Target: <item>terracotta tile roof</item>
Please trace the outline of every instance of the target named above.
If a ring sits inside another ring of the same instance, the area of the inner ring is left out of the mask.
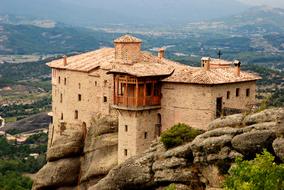
[[[170,76],[174,71],[174,67],[161,63],[157,63],[151,62],[152,63],[146,62],[141,62],[130,65],[124,64],[118,64],[114,65],[114,68],[108,72],[109,74],[114,73],[120,73],[127,74],[138,77],[160,76]]]
[[[134,64],[126,64],[115,61],[115,52],[114,48],[102,48],[102,49],[85,53],[78,55],[72,56],[67,58],[67,64],[68,65],[64,66],[63,59],[56,60],[49,63],[48,62],[48,66],[54,68],[70,70],[83,72],[87,72],[91,75],[97,75],[96,73],[92,73],[94,69],[99,68],[109,71],[111,73],[117,72],[118,73],[127,73],[138,77],[149,76],[169,76],[162,81],[169,82],[187,83],[202,84],[219,84],[240,82],[249,81],[259,80],[261,78],[254,74],[245,71],[241,71],[239,77],[235,75],[235,68],[231,66],[225,67],[211,67],[209,71],[205,71],[202,67],[192,67],[179,63],[163,58],[161,59],[155,56],[148,52],[142,52],[141,57],[139,62]],[[232,63],[225,61],[221,63]]]
[[[122,36],[114,40],[115,43],[141,43],[142,41],[142,40],[133,36],[129,35],[125,35],[123,36]]]
[[[189,83],[200,84],[219,84],[232,83],[249,81],[253,81],[261,79],[260,77],[255,74],[243,71],[240,72],[240,76],[236,76],[234,67],[222,68],[212,68],[208,71],[206,71],[202,68],[185,66],[184,68],[178,67],[180,68],[176,68],[174,74],[169,77],[163,80],[163,81],[172,82]]]
[[[88,72],[100,66],[104,63],[109,63],[109,62],[114,60],[114,49],[112,48],[103,48],[98,50],[85,53],[78,55],[72,56],[67,58],[67,64],[65,67],[63,63],[63,58],[58,60],[53,61],[47,64],[49,67],[61,69],[71,70],[84,72]]]

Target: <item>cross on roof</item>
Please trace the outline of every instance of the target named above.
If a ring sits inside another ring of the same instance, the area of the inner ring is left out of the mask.
[[[221,50],[218,50],[217,54],[219,59],[220,59],[223,54]]]

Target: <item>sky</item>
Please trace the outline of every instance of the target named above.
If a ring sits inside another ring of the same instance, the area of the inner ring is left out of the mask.
[[[238,0],[240,1],[247,4],[256,5],[266,5],[274,7],[279,7],[284,8],[284,0]]]

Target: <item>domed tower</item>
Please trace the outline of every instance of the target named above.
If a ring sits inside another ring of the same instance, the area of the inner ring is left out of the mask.
[[[115,51],[115,60],[121,62],[131,64],[139,62],[141,55],[141,48],[142,40],[139,39],[135,37],[128,35],[124,35],[114,41]]]

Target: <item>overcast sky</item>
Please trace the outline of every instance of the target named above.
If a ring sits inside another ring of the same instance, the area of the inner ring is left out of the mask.
[[[255,5],[266,5],[275,7],[279,7],[284,8],[284,0],[238,0],[244,3]]]

